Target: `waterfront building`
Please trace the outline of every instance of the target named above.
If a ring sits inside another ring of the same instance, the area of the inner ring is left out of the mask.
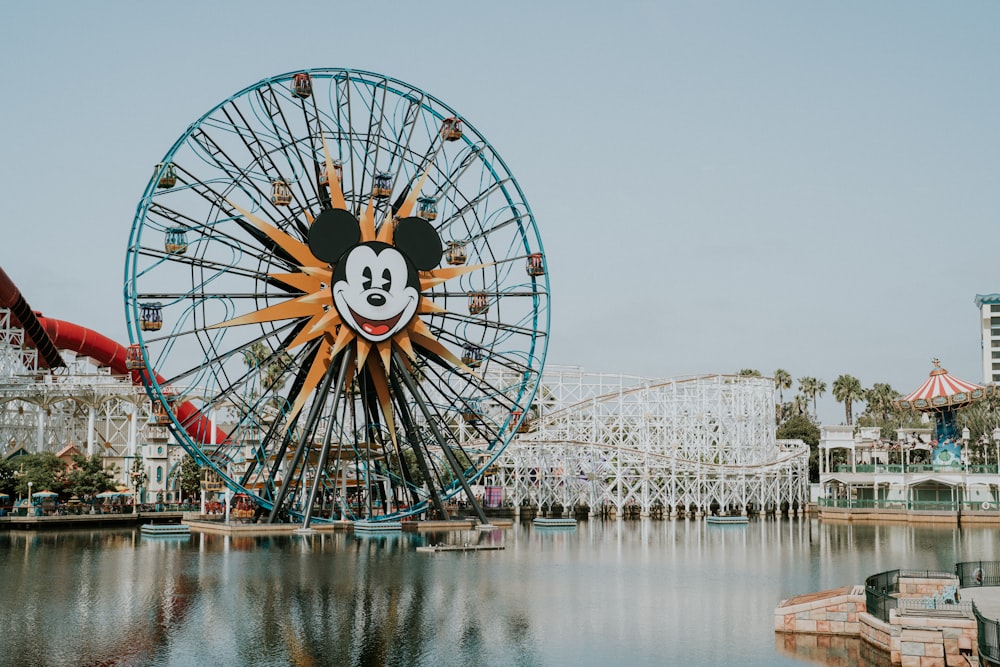
[[[994,387],[976,385],[953,377],[935,360],[930,376],[916,391],[894,402],[898,409],[921,412],[930,427],[902,429],[893,434],[883,434],[879,428],[855,428],[851,426],[822,426],[820,444],[821,516],[858,518],[870,515],[886,520],[946,521],[1000,521],[1000,428],[992,433],[992,442],[970,443],[969,429],[957,430],[956,410],[992,395]],[[973,461],[973,447],[977,455]]]

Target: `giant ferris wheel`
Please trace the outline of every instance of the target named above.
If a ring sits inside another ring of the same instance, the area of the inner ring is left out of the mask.
[[[423,512],[445,516],[450,498],[467,499],[486,523],[472,488],[517,431],[526,428],[545,357],[549,319],[549,289],[546,259],[532,212],[515,178],[495,150],[468,121],[438,99],[398,80],[365,71],[331,68],[290,73],[266,79],[231,96],[193,123],[160,160],[137,208],[128,248],[124,291],[130,339],[129,368],[143,381],[160,418],[201,465],[211,467],[228,487],[253,499],[264,520],[392,519]]]

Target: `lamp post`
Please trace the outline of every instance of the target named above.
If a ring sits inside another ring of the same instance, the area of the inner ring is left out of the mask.
[[[29,504],[33,506],[32,494],[32,490],[33,482],[28,480],[27,485],[28,489],[27,500]]]

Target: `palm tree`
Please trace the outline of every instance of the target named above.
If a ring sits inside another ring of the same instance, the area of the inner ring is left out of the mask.
[[[856,377],[847,374],[843,374],[836,378],[832,385],[832,392],[835,399],[845,404],[846,422],[847,426],[853,424],[852,402],[856,401],[864,400],[865,394],[860,382]]]
[[[811,399],[813,403],[813,419],[818,421],[817,397],[822,396],[825,392],[827,387],[825,382],[816,378],[807,376],[798,379],[800,390],[803,394]]]
[[[791,388],[793,382],[790,373],[786,370],[780,368],[774,371],[773,377],[775,385],[779,392],[779,403],[783,404],[783,390]]]
[[[865,392],[865,399],[871,412],[880,416],[883,421],[886,421],[893,410],[892,401],[897,398],[901,397],[901,394],[895,390],[887,383],[875,383],[872,387]]]

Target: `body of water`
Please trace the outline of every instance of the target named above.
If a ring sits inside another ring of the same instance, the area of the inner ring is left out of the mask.
[[[137,529],[0,533],[0,665],[386,665],[427,666],[512,665],[531,666],[740,665],[883,664],[882,657],[853,642],[787,641],[773,632],[773,609],[783,597],[862,582],[870,574],[894,568],[949,569],[959,560],[1000,560],[1000,532],[991,529],[896,525],[830,524],[808,519],[757,520],[743,526],[716,526],[686,521],[582,521],[576,529],[536,528],[527,522],[489,533],[389,534],[320,533],[308,536],[235,537],[194,533],[187,539],[142,537]],[[417,545],[467,541],[505,545],[502,551],[417,553]]]

